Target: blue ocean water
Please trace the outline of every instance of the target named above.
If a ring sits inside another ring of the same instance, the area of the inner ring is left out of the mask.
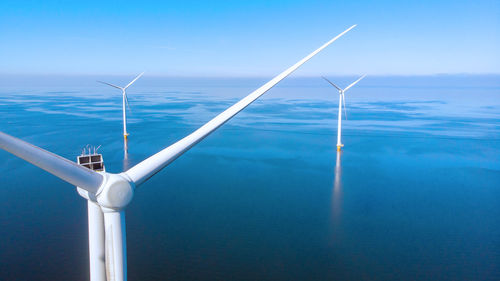
[[[335,152],[338,93],[319,77],[287,79],[138,189],[127,213],[128,280],[500,280],[500,76],[439,76],[426,77],[368,77],[346,93],[347,120],[343,121],[344,152]],[[130,103],[128,155],[123,152],[120,91],[95,83],[97,79],[123,85],[130,77],[35,77],[1,76],[0,81],[0,130],[73,160],[87,144],[101,146],[107,171],[120,172],[185,136],[265,82],[268,78],[176,78],[144,77],[128,90]],[[88,261],[86,203],[72,186],[5,152],[0,150],[0,280],[88,280]],[[343,87],[355,77],[330,77]]]

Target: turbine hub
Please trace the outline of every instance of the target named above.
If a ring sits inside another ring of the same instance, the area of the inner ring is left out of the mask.
[[[117,174],[105,173],[105,179],[99,190],[96,195],[97,197],[97,201],[100,206],[117,211],[122,209],[128,205],[133,198],[134,190],[134,184],[123,174]]]

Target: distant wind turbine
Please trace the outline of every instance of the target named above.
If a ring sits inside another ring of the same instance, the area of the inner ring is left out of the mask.
[[[127,95],[126,93],[126,89],[130,86],[138,79],[144,74],[144,72],[140,74],[124,87],[117,86],[110,83],[105,82],[101,81],[97,81],[97,82],[108,85],[115,88],[120,89],[122,92],[122,104],[123,124],[123,132],[124,138],[126,141],[129,134],[128,135],[127,129],[126,108],[127,105],[130,108]]]
[[[339,98],[339,102],[338,121],[338,125],[337,146],[337,151],[340,151],[343,146],[344,146],[341,142],[341,122],[342,116],[341,118],[342,112],[342,105],[343,103],[345,117],[347,120],[347,116],[345,102],[345,92],[350,88],[356,84],[366,76],[365,74],[344,89],[342,89],[336,85],[326,78],[322,77],[324,79],[338,90],[340,95]]]
[[[262,86],[224,111],[189,135],[139,163],[126,171],[118,174],[106,172],[101,166],[101,162],[97,163],[102,171],[96,172],[64,158],[4,133],[0,131],[0,148],[9,152],[41,168],[67,182],[78,187],[79,194],[88,201],[89,241],[90,271],[91,281],[121,281],[127,278],[125,220],[125,208],[132,200],[135,188],[142,184],[225,123],[314,56],[354,27],[354,25],[338,35],[310,54]],[[102,160],[102,156],[97,161]]]

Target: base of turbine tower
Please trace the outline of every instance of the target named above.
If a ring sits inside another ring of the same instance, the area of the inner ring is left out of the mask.
[[[337,151],[341,151],[341,148],[345,145],[341,144],[339,145],[337,145]]]
[[[128,133],[126,134],[124,134],[124,139],[127,140],[129,135]]]

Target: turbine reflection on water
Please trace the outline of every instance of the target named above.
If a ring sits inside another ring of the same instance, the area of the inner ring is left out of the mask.
[[[341,155],[342,151],[337,151],[336,160],[334,180],[334,184],[332,194],[331,206],[332,210],[332,237],[333,241],[337,240],[339,233],[341,216],[342,202],[342,183],[341,176],[342,172],[341,165]]]

